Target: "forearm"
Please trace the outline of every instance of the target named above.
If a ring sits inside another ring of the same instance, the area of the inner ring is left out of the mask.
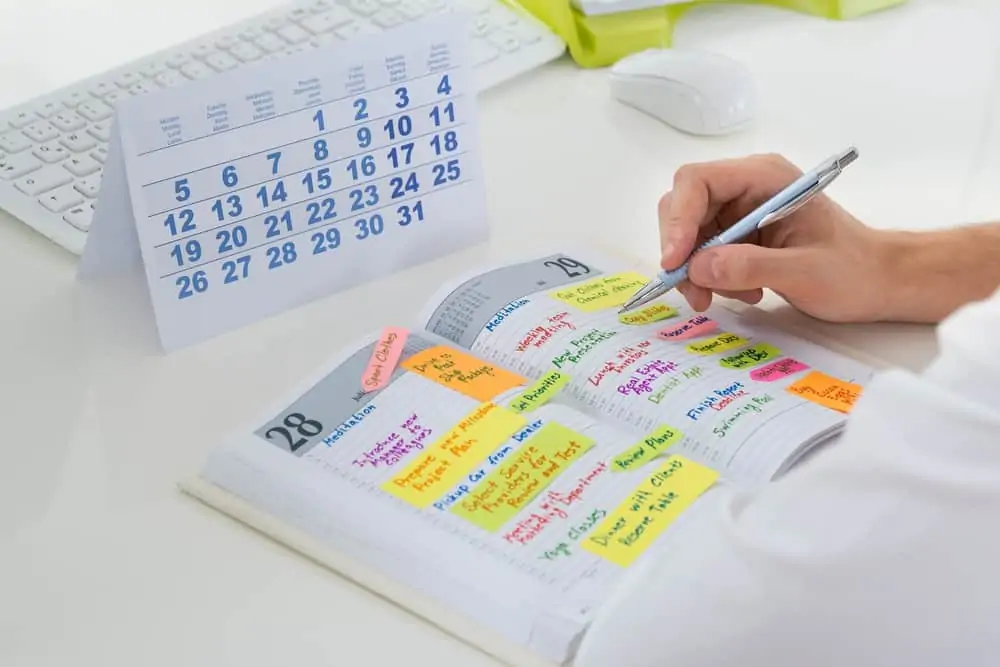
[[[1000,222],[928,232],[881,231],[883,262],[885,268],[886,310],[884,320],[937,323],[965,304],[987,298],[1000,286]]]

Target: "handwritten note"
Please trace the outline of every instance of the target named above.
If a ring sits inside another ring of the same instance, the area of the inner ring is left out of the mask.
[[[554,397],[566,384],[569,380],[569,376],[557,370],[551,370],[530,386],[526,390],[511,401],[509,409],[517,413],[529,412],[546,403]]]
[[[677,310],[665,304],[655,304],[636,311],[628,312],[619,314],[618,318],[621,323],[628,325],[640,325],[652,323],[677,316],[678,312]]]
[[[658,468],[591,532],[581,547],[592,553],[623,567],[631,565],[682,512],[716,481],[718,472],[679,456],[671,456]]]
[[[572,463],[595,444],[593,440],[557,423],[549,422],[523,443],[521,447],[500,466],[495,469],[451,509],[453,513],[490,532],[495,532],[514,517]]]
[[[383,490],[419,508],[428,507],[441,495],[452,487],[478,463],[525,425],[526,419],[493,403],[485,403],[469,414],[396,475],[382,485]]]
[[[611,463],[611,470],[616,471],[629,471],[642,466],[662,453],[669,447],[683,438],[683,432],[668,426],[662,425],[646,436],[637,444],[614,458]]]
[[[387,327],[381,333],[379,339],[374,345],[371,358],[362,375],[362,389],[366,392],[376,391],[383,388],[388,383],[402,353],[408,334],[406,329],[395,327]]]
[[[729,333],[722,333],[708,340],[687,345],[686,350],[692,353],[702,355],[709,355],[729,351],[743,346],[749,343],[749,341],[737,335]]]
[[[863,388],[859,385],[848,382],[825,374],[818,371],[813,371],[785,389],[790,392],[805,399],[839,412],[846,413],[852,409]]]
[[[692,339],[702,337],[716,330],[718,327],[717,323],[706,316],[702,315],[697,315],[678,325],[661,330],[657,335],[662,339],[671,341]]]
[[[750,376],[752,380],[760,382],[772,382],[780,379],[809,369],[809,366],[797,360],[789,358],[784,358],[751,371]]]
[[[738,369],[750,368],[778,358],[782,355],[781,351],[772,345],[765,343],[759,343],[741,350],[734,354],[721,358],[719,362],[723,368]]]
[[[635,272],[627,272],[611,275],[603,276],[552,292],[549,295],[583,312],[592,312],[620,306],[626,302],[634,293],[648,282],[647,278]]]
[[[528,382],[524,377],[495,366],[456,349],[445,346],[436,346],[418,353],[405,360],[400,366],[408,370],[479,401],[489,401],[505,391]]]

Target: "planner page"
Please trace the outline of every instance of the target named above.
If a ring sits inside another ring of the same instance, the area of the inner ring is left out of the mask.
[[[556,402],[530,405],[531,381],[520,374],[415,333],[408,334],[394,368],[382,367],[381,388],[366,392],[362,378],[373,362],[391,359],[378,338],[367,339],[326,365],[213,452],[200,476],[412,590],[448,606],[548,660],[566,662],[595,611],[629,567],[668,548],[684,526],[694,526],[704,498],[722,488],[715,471],[669,451],[649,458],[643,466],[616,467],[611,462],[637,445],[634,434]]]
[[[420,315],[420,325],[426,332],[501,366],[538,381],[543,395],[557,394],[596,417],[607,419],[645,438],[647,444],[612,462],[623,469],[643,464],[649,454],[666,448],[718,470],[731,480],[747,483],[765,483],[785,469],[810,446],[837,431],[874,369],[779,330],[750,324],[725,308],[715,307],[708,313],[695,313],[675,291],[636,311],[619,314],[619,306],[653,276],[638,273],[622,263],[593,253],[557,253],[477,271],[443,286]]]

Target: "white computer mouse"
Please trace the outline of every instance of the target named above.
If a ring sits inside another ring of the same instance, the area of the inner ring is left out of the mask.
[[[756,112],[756,91],[752,75],[742,64],[728,57],[708,52],[676,49],[650,49],[624,57],[610,68],[610,85],[613,96],[621,102],[646,113],[681,131],[696,135],[722,135],[742,129],[752,121]]]

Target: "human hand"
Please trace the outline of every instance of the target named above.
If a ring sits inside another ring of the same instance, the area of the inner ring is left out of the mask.
[[[858,322],[879,320],[884,316],[887,297],[882,233],[863,224],[822,193],[788,217],[757,231],[740,243],[707,249],[692,256],[688,279],[677,288],[694,310],[707,310],[715,294],[754,304],[761,300],[764,288],[769,288],[798,309],[814,317],[832,322]],[[658,206],[663,269],[670,270],[682,265],[695,247],[732,225],[803,174],[800,170],[780,156],[760,155],[739,159],[686,165],[676,172],[673,189],[662,197]]]

